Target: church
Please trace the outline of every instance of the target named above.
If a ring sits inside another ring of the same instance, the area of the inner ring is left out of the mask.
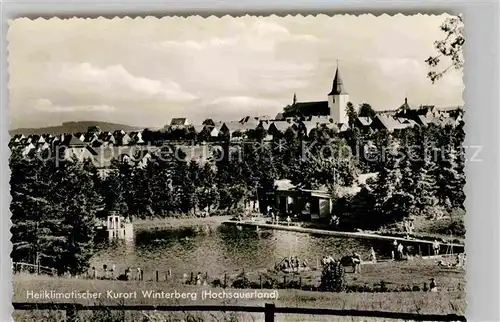
[[[284,112],[281,114],[282,118],[295,117],[302,116],[306,117],[311,116],[330,116],[333,123],[348,123],[347,108],[347,104],[349,101],[349,96],[344,87],[344,85],[337,65],[337,67],[331,90],[328,94],[326,101],[302,102],[298,102],[295,94],[294,93],[293,103],[284,108]]]
[[[376,115],[373,119],[368,117],[358,117],[354,124],[358,124],[360,128],[365,128],[376,131],[383,129],[391,131],[408,127],[419,126],[424,126],[430,123],[456,126],[463,120],[463,110],[461,106],[447,107],[436,107],[432,105],[409,106],[406,96],[404,102],[400,107],[395,109],[379,111],[375,111]],[[348,126],[349,120],[347,113],[347,105],[349,102],[349,95],[346,90],[342,79],[339,72],[338,63],[332,85],[332,90],[328,93],[326,101],[298,102],[295,93],[292,104],[285,107],[283,113],[279,113],[276,117],[276,120],[287,120],[294,119],[299,117],[309,121],[315,118],[327,119],[329,122],[339,126],[340,131]]]

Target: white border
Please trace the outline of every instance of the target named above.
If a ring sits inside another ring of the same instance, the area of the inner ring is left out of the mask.
[[[465,74],[466,146],[482,146],[480,157],[481,162],[469,162],[466,167],[467,179],[466,191],[467,225],[467,280],[468,304],[467,317],[469,321],[500,321],[500,278],[500,254],[498,234],[500,229],[499,214],[499,182],[500,178],[499,163],[499,130],[500,126],[499,109],[499,25],[498,21],[499,5],[497,1],[428,1],[358,1],[354,2],[310,0],[306,1],[281,0],[253,1],[190,1],[168,0],[152,2],[136,1],[77,2],[73,1],[33,1],[2,3],[2,42],[1,61],[2,79],[1,95],[2,101],[0,131],[1,173],[0,198],[1,255],[0,276],[1,304],[0,321],[10,321],[12,312],[11,299],[12,294],[10,257],[9,182],[8,155],[8,100],[7,45],[6,36],[8,19],[20,17],[37,18],[41,16],[47,18],[54,16],[65,17],[80,16],[89,17],[142,16],[149,15],[154,16],[198,14],[204,16],[214,14],[220,16],[227,14],[236,15],[254,14],[266,15],[333,13],[416,14],[464,13],[466,34],[465,57]]]

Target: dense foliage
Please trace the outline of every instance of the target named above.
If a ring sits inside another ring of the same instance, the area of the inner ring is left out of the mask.
[[[331,194],[333,201],[332,214],[338,215],[341,229],[374,228],[400,221],[409,216],[427,216],[439,218],[464,207],[464,133],[463,124],[453,127],[432,125],[393,131],[362,132],[357,128],[338,134],[326,127],[309,132],[304,128],[289,129],[281,135],[274,135],[271,141],[262,141],[266,134],[262,129],[244,134],[242,142],[236,144],[228,140],[209,145],[212,155],[203,162],[189,160],[172,146],[151,154],[149,161],[140,166],[129,159],[115,159],[105,177],[101,178],[91,162],[65,161],[42,155],[23,156],[14,148],[11,159],[12,177],[11,181],[13,236],[13,261],[38,262],[63,272],[78,273],[85,269],[93,249],[95,219],[115,212],[130,217],[147,217],[192,216],[242,213],[244,208],[265,212],[266,206],[274,204],[275,180],[288,178],[295,187],[312,190],[323,189]],[[357,183],[359,176],[371,172],[372,178],[361,184]],[[343,193],[349,187],[356,187],[355,192]]]
[[[464,24],[462,15],[448,17],[440,27],[441,31],[445,34],[443,38],[434,42],[434,46],[438,54],[434,56],[431,56],[424,61],[434,70],[429,71],[427,77],[434,83],[445,75],[449,70],[458,70],[462,69],[464,61],[463,54],[463,46],[465,42],[464,31]]]
[[[34,263],[54,268],[60,273],[68,272],[74,274],[80,273],[86,269],[93,252],[96,205],[100,202],[97,194],[96,179],[97,174],[92,168],[92,164],[69,161],[60,161],[56,163],[50,156],[26,158],[14,152],[11,158],[11,190],[12,200],[10,208],[12,213],[12,239],[13,249],[11,256],[14,262],[23,262]]]

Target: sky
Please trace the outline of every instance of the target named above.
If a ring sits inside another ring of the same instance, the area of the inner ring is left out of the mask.
[[[235,18],[229,16],[204,18],[199,16],[155,18],[76,19],[64,20],[56,18],[31,20],[24,18],[10,21],[9,34],[10,110],[11,128],[53,126],[68,121],[105,121],[139,126],[162,127],[176,117],[186,117],[196,125],[208,117],[217,120],[236,120],[248,115],[275,115],[291,102],[295,92],[299,101],[322,101],[327,99],[338,62],[345,89],[354,105],[368,103],[378,110],[399,108],[407,95],[410,105],[454,106],[463,104],[462,93],[464,87],[461,71],[453,71],[433,85],[426,76],[429,70],[424,61],[436,52],[432,43],[445,35],[438,27],[447,17],[422,15],[408,16],[339,15],[297,16],[273,17],[246,16]]]

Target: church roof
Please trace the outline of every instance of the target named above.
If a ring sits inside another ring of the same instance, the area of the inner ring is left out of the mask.
[[[408,103],[408,101],[406,97],[405,98],[404,104],[403,104],[398,108],[401,110],[408,110],[412,109]]]
[[[304,116],[319,115],[330,115],[330,110],[328,105],[328,101],[318,101],[314,102],[297,102],[296,104],[286,107],[283,114],[284,117]]]
[[[86,146],[86,144],[78,138],[73,135],[69,135],[64,137],[63,145],[70,147],[82,147]]]
[[[331,91],[328,95],[332,95],[347,94],[343,86],[343,82],[340,76],[338,67],[337,67],[335,75],[332,86],[332,90]]]

